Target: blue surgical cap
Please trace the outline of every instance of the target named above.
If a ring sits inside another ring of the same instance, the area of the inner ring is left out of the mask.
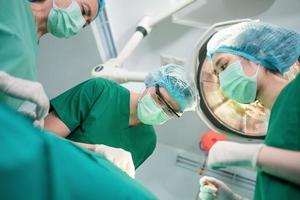
[[[191,110],[195,108],[196,102],[196,94],[194,85],[191,80],[187,75],[185,71],[183,66],[178,65],[174,64],[170,64],[163,66],[156,70],[148,74],[145,78],[145,84],[147,88],[148,88],[157,84],[161,87],[165,88],[173,99],[178,103],[180,108],[180,112],[183,112],[187,110]]]
[[[98,0],[98,9],[97,16],[103,11],[104,7],[104,0]]]
[[[244,22],[229,27],[219,31],[211,38],[207,45],[208,56],[212,57],[215,52],[225,52],[241,56],[249,60],[257,63],[273,71],[277,71],[282,74],[287,71],[297,60],[300,55],[300,36],[297,32],[278,26],[260,22]]]

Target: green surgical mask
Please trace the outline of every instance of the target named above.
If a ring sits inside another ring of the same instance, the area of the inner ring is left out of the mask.
[[[48,32],[49,32],[55,36],[60,38],[65,37],[63,38],[68,38],[78,33],[86,22],[83,16],[82,16],[80,7],[76,1],[72,0],[72,2],[67,8],[61,9],[63,8],[59,8],[53,3],[53,7],[50,12],[49,17],[48,15],[47,28]]]
[[[150,94],[148,93],[139,100],[138,105],[137,112],[137,116],[140,121],[145,124],[152,125],[160,125],[171,119],[171,117],[163,111],[163,109],[158,105],[157,104]]]
[[[246,104],[254,102],[256,98],[257,86],[257,75],[259,68],[259,66],[254,76],[247,76],[244,72],[240,61],[238,61],[231,64],[223,71],[219,74],[219,78],[221,90],[223,91],[226,96],[240,103],[242,103]]]

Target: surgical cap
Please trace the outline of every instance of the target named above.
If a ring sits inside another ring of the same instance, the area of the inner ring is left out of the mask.
[[[97,16],[103,11],[104,7],[104,0],[98,0],[98,9]]]
[[[244,22],[229,27],[219,31],[211,38],[207,45],[208,56],[212,57],[215,52],[222,52],[234,54],[240,56],[257,63],[273,71],[278,71],[282,74],[287,71],[297,60],[300,55],[300,37],[299,33],[278,26],[260,22]]]
[[[187,75],[185,71],[183,66],[178,65],[174,64],[170,64],[163,66],[156,70],[148,74],[145,78],[145,84],[147,88],[148,88],[157,84],[161,87],[165,88],[173,99],[178,103],[180,108],[180,112],[183,112],[187,110],[191,110],[195,108],[196,102],[196,94],[194,85],[191,80]]]

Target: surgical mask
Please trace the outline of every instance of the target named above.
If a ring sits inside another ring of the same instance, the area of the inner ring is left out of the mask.
[[[137,116],[140,121],[145,124],[152,125],[160,125],[172,118],[167,114],[164,111],[155,101],[149,93],[147,94],[139,100],[138,105],[137,112]]]
[[[226,96],[240,103],[242,103],[247,104],[255,101],[257,89],[257,74],[259,70],[259,66],[254,76],[247,76],[244,72],[240,61],[238,61],[231,64],[223,71],[219,74],[220,87]]]
[[[81,10],[79,5],[76,1],[72,0],[72,3],[66,8],[59,8],[53,3],[53,7],[50,12],[49,17],[48,15],[47,28],[48,32],[49,32],[55,36],[60,38],[65,37],[63,38],[68,38],[78,33],[86,22],[84,18],[81,13]]]

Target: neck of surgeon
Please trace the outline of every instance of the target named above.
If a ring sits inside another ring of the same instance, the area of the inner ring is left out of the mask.
[[[257,98],[263,105],[269,109],[271,109],[273,105],[280,93],[283,89],[288,83],[288,80],[284,79],[279,73],[272,72],[266,69],[267,68],[262,68],[261,71],[262,72],[258,74],[258,87]]]
[[[138,120],[137,115],[137,111],[138,101],[140,97],[140,94],[132,92],[130,94],[130,111],[129,122],[129,126],[136,126],[140,124],[142,123]]]
[[[45,1],[40,1],[31,3],[32,13],[35,19],[35,21],[36,31],[38,36],[38,40],[45,34],[47,33],[47,22],[48,16],[52,7],[52,0],[43,0]]]

